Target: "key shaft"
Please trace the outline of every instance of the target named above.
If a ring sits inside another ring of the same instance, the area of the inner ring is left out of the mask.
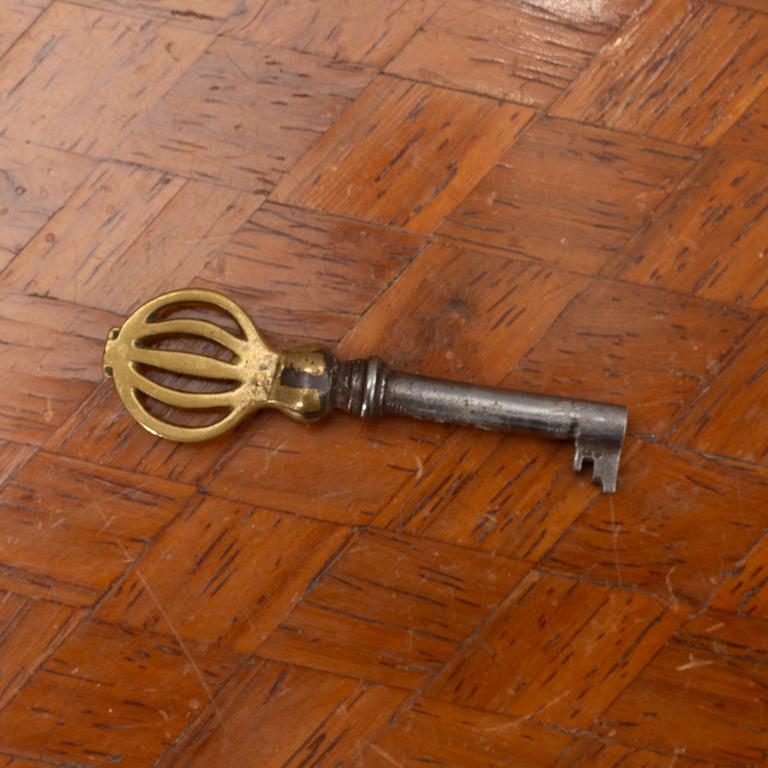
[[[575,441],[574,470],[581,470],[585,459],[593,463],[593,479],[601,484],[603,492],[615,492],[622,446],[627,424],[627,411],[625,407],[583,400],[563,398],[482,386],[405,373],[389,369],[380,359],[373,357],[368,359],[340,363],[334,377],[332,401],[336,407],[366,419],[382,415],[402,415],[435,422],[471,426],[483,429],[540,434],[550,438]]]

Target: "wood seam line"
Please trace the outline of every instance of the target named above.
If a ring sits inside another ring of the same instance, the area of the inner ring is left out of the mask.
[[[443,7],[444,3],[440,1],[435,7],[431,14],[420,24],[408,38],[387,61],[379,66],[379,70],[380,74],[385,73],[386,69],[405,49],[418,34],[424,30],[438,12]]]
[[[661,437],[670,440],[680,425],[696,406],[706,395],[712,386],[725,374],[739,357],[743,349],[742,344],[745,339],[761,321],[764,313],[752,317],[752,321],[748,323],[744,330],[738,335],[720,357],[719,362],[719,369],[711,372],[705,376],[695,395],[688,404],[684,406],[666,429],[662,432]],[[749,311],[748,315],[753,314]]]
[[[38,25],[45,16],[50,13],[57,0],[54,0],[45,8],[38,15],[13,41],[2,56],[0,56],[0,63],[1,65],[12,52],[23,38],[37,25]]]
[[[30,755],[17,752],[8,751],[6,747],[0,747],[0,758],[7,757],[17,760],[21,760],[25,761],[32,760],[46,766],[52,766],[52,768],[73,768],[73,763],[69,762],[63,763],[36,755],[35,757],[30,757]],[[12,763],[9,768],[14,768],[14,764]]]
[[[174,760],[205,713],[215,706],[216,701],[228,686],[234,685],[237,677],[247,664],[251,664],[255,661],[263,659],[285,664],[290,666],[290,663],[258,656],[258,646],[255,651],[245,657],[236,670],[219,689],[197,716],[193,718],[177,737],[168,749],[157,760],[154,765],[158,768],[165,762]],[[352,527],[342,544],[330,555],[310,581],[296,604],[303,601],[306,595],[312,588],[333,566],[337,561],[345,555],[359,537],[360,531]],[[338,676],[373,685],[382,685],[348,675]],[[292,612],[295,606],[290,606],[278,625]]]
[[[86,0],[53,0],[57,3],[75,6],[88,10],[110,13],[128,19],[133,19],[156,22],[177,29],[210,35],[216,37],[223,37],[224,33],[217,30],[204,30],[194,24],[188,23],[172,14],[165,16],[147,13],[142,14],[140,6],[121,6],[117,8],[110,8],[96,2],[90,3]],[[224,26],[231,16],[219,20],[219,27]],[[210,22],[217,22],[216,17],[211,17]]]
[[[701,169],[703,163],[707,162],[714,154],[711,149],[702,149],[699,158],[692,161],[690,166],[653,208],[648,211],[640,225],[632,233],[619,251],[605,262],[597,271],[596,276],[609,280],[621,281],[627,284],[634,284],[652,287],[646,283],[637,283],[620,276],[624,270],[629,253],[644,232],[645,225],[671,200],[676,196],[684,194],[692,176]],[[692,292],[687,294],[681,291],[676,291],[685,295],[696,297]]]
[[[26,464],[42,450],[42,446],[32,445],[27,446],[33,449],[30,453],[20,464],[13,468],[13,469],[3,481],[0,485],[0,490],[2,490],[15,476]],[[16,443],[19,445],[28,445],[23,443]]]
[[[623,24],[619,25],[606,39],[595,54],[592,57],[588,65],[570,82],[562,90],[558,95],[546,109],[546,114],[549,116],[551,111],[556,109],[565,98],[570,95],[571,91],[575,84],[590,68],[605,49],[614,45],[616,38],[620,36],[625,27],[639,17],[648,12],[657,0],[644,0],[644,2],[630,14]],[[692,0],[692,2],[703,2],[703,0]]]
[[[181,507],[179,511],[164,524],[160,526],[154,536],[147,540],[133,562],[129,563],[124,571],[116,576],[113,580],[91,605],[82,609],[82,615],[55,645],[48,656],[38,662],[35,666],[31,668],[27,680],[31,678],[58,649],[63,642],[67,639],[83,624],[88,621],[97,621],[91,617],[113,589],[122,580],[133,570],[159,536],[177,519],[188,512],[188,507],[194,503],[200,504],[204,499],[199,499],[193,494]],[[7,701],[1,711],[7,708],[22,690],[21,685]],[[79,687],[74,690],[71,701],[77,693]]]
[[[731,303],[726,300],[700,296],[666,286],[653,286],[619,277],[582,272],[550,262],[523,256],[497,246],[491,246],[466,238],[454,235],[449,236],[437,233],[430,234],[364,220],[357,218],[272,200],[268,196],[256,205],[249,215],[256,213],[266,203],[272,206],[323,216],[339,221],[378,227],[388,231],[424,238],[426,244],[454,244],[469,251],[490,253],[517,263],[535,265],[571,275],[588,278],[593,281],[614,282],[648,289],[724,307],[754,315],[768,316],[768,308],[760,309]],[[185,182],[179,191],[186,187],[186,181],[202,181],[193,177],[165,172],[155,167],[106,157],[97,160],[104,163],[133,167],[149,172],[168,176]],[[104,311],[104,308],[42,294],[29,294],[83,308]],[[264,192],[250,192],[225,184],[211,183],[212,186],[219,186],[241,194],[259,195]],[[386,285],[387,289],[417,257],[423,249],[421,245],[415,257]],[[23,251],[23,248],[0,273],[0,277]],[[366,313],[384,293],[383,289],[366,309]],[[51,149],[45,145],[30,142],[30,145]],[[340,344],[350,330],[334,343]],[[21,295],[19,291],[10,289],[9,293]],[[75,152],[68,152],[73,155],[89,157]],[[38,236],[45,225],[32,236]],[[638,232],[644,225],[646,220],[638,226]],[[197,279],[204,272],[202,267]],[[80,189],[80,185],[68,200]],[[637,236],[637,230],[630,238]],[[486,250],[476,250],[477,246]],[[66,206],[65,202],[58,210]],[[212,261],[213,255],[206,265]]]

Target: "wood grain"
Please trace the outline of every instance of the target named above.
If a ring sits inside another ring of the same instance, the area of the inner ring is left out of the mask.
[[[303,425],[286,421],[284,416],[273,413],[262,413],[256,418],[245,443],[237,452],[238,459],[216,467],[208,486],[212,492],[224,497],[346,525],[369,525],[392,496],[419,468],[436,446],[441,428],[431,425],[415,430],[410,422],[387,420],[371,424],[343,417],[326,421],[310,431]],[[346,478],[342,488],[337,481],[339,472]]]
[[[113,154],[120,159],[207,181],[226,184],[253,193],[268,192],[362,91],[375,73],[359,65],[338,63],[325,58],[265,45],[250,44],[220,36],[182,75],[129,134]]]
[[[549,765],[569,744],[569,737],[562,733],[546,730],[537,724],[494,714],[426,699],[421,699],[392,725],[378,740],[368,745],[359,764],[363,768],[384,768],[398,764],[406,768],[413,768],[427,764],[433,764],[474,768],[493,768],[512,759],[523,768],[537,768]]]
[[[171,481],[147,478],[139,487],[134,483],[131,474],[39,453],[6,482],[0,496],[3,512],[0,526],[0,586],[18,593],[46,597],[65,604],[91,605],[141,552],[144,546],[185,503],[191,492],[189,487]],[[34,479],[41,475],[47,478],[43,487]]]
[[[56,602],[32,599],[8,592],[0,592],[0,696],[0,706],[7,704],[35,670],[39,663],[43,662],[69,633],[82,616],[81,612]]]
[[[703,614],[684,626],[606,713],[598,727],[602,731],[635,742],[642,741],[664,750],[685,750],[685,754],[731,765],[751,766],[762,762],[768,743],[768,738],[762,713],[764,706],[766,633],[762,624],[753,620],[715,614]],[[690,734],[704,725],[712,735],[708,739],[691,738]],[[735,645],[731,639],[734,635],[740,640]]]
[[[501,248],[516,256],[555,264],[590,275],[618,253],[678,180],[691,168],[697,156],[677,146],[558,120],[543,120],[532,126],[455,211],[446,218],[438,232],[476,243]]]
[[[125,252],[144,229],[148,227],[179,192],[185,182],[169,176],[132,167],[107,163],[98,167],[94,172],[12,263],[4,275],[4,282],[20,291],[82,303],[88,306],[110,307],[115,303],[110,293],[116,293],[118,286],[123,297],[127,286],[125,282],[114,283],[114,273],[125,261]],[[84,240],[81,235],[84,220],[88,222],[86,229],[90,237]],[[123,299],[124,308],[130,307],[136,300],[129,296],[127,301]],[[104,291],[105,281],[111,286],[111,291]]]
[[[253,214],[207,264],[201,275],[206,282],[219,285],[222,291],[239,290],[252,295],[252,303],[261,328],[278,331],[286,325],[286,312],[295,335],[301,335],[301,326],[306,329],[305,337],[337,341],[348,331],[378,296],[382,288],[394,280],[416,255],[423,242],[419,236],[278,205],[266,204]],[[275,317],[269,318],[270,308],[274,309]]]
[[[321,568],[345,543],[349,531],[338,526],[207,497],[199,505],[185,513],[164,531],[157,544],[127,577],[114,587],[96,611],[96,617],[131,629],[171,635],[181,634],[191,639],[229,646],[238,650],[253,651],[290,609]],[[168,561],[179,562],[172,579],[167,571]]]
[[[86,157],[34,146],[18,140],[0,139],[0,165],[2,172],[0,179],[0,245],[9,255],[8,260],[18,253],[76,191],[84,179],[95,167],[94,163]]]
[[[768,323],[763,319],[754,327],[735,351],[735,358],[717,381],[713,383],[687,413],[674,433],[674,441],[710,453],[735,457],[764,464],[768,455],[768,437],[760,427],[766,418],[766,393],[768,389],[768,372],[766,368],[765,345],[768,338]],[[727,395],[727,391],[737,391],[741,394],[737,408]]]
[[[136,428],[135,421],[118,405],[119,398],[110,381],[96,387],[80,408],[71,415],[47,440],[45,447],[57,454],[139,474],[199,485],[217,464],[219,457],[195,444],[177,444],[157,440],[146,431]],[[219,442],[221,449],[234,449],[232,438]]]
[[[742,615],[768,618],[768,540],[762,538],[755,546],[737,565],[729,576],[721,584],[711,603],[713,608],[725,610]]]
[[[260,655],[406,688],[420,688],[435,671],[439,670],[481,619],[490,612],[527,570],[526,565],[453,547],[390,534],[368,534],[357,539],[312,588],[269,638],[257,649]]]
[[[558,115],[618,129],[641,133],[682,144],[712,146],[768,86],[768,17],[707,2],[688,2],[684,0],[662,0],[648,6],[646,12],[629,21],[612,42],[605,47],[553,111]]]
[[[70,303],[59,302],[33,295],[0,292],[0,330],[3,342],[3,367],[0,374],[4,395],[0,405],[0,437],[31,444],[39,445],[75,411],[101,377],[102,337],[104,328],[116,324],[118,316],[108,312]],[[18,386],[23,376],[24,386]]]
[[[567,3],[489,3],[476,0],[449,0],[440,6],[393,61],[386,70],[416,79],[467,90],[538,107],[548,106],[584,70],[605,41],[612,28],[606,22],[573,17]],[[629,7],[630,3],[617,3]]]
[[[768,317],[767,169],[768,165],[768,5],[755,0],[0,0],[0,768],[685,768],[758,768],[768,756]],[[309,428],[267,411],[208,443],[174,445],[139,428],[101,371],[107,331],[157,293],[190,286],[217,290],[239,302],[275,347],[324,344],[345,360],[375,355],[404,372],[628,405],[629,425],[616,495],[602,495],[586,470],[573,472],[573,443],[392,418],[367,423],[339,413]]]
[[[303,158],[281,184],[276,193],[276,199],[290,204],[319,209],[355,218],[430,232],[482,178],[496,160],[512,143],[532,114],[528,109],[389,77],[379,77]],[[428,175],[420,172],[421,166],[431,167]]]
[[[586,572],[592,578],[622,586],[632,585],[654,592],[674,602],[680,599],[703,601],[712,593],[724,573],[735,567],[763,532],[768,494],[768,475],[765,468],[726,460],[713,460],[693,454],[676,453],[663,446],[642,443],[635,446],[626,460],[629,470],[627,480],[628,493],[622,497],[602,496],[578,519],[543,559],[548,566],[576,574]],[[714,526],[722,533],[716,537],[711,536]]]
[[[423,537],[470,547],[477,550],[505,556],[536,560],[548,550],[598,493],[588,476],[574,476],[569,466],[572,458],[572,446],[522,438],[510,439],[492,433],[479,435],[470,429],[462,429],[449,437],[425,462],[421,471],[410,478],[375,520],[375,524]]]
[[[385,66],[441,4],[436,0],[383,0],[374,4],[362,4],[353,0],[286,0],[266,0],[260,7],[258,14],[239,34],[250,40],[297,49],[329,57],[334,60],[360,62],[376,66]]]
[[[309,764],[351,765],[366,737],[383,727],[388,712],[400,705],[407,695],[407,691],[363,683],[354,679],[276,662],[258,660],[243,669],[228,685],[219,702],[221,718],[211,717],[199,723],[185,737],[170,760],[170,766],[204,766],[215,764],[246,764],[257,761],[260,766],[288,766],[295,768]]]
[[[11,703],[0,714],[0,729],[6,745],[16,753],[59,761],[144,766],[161,755],[238,666],[232,656],[173,639],[133,635],[113,626],[89,621],[80,624],[76,630],[45,662]]]
[[[0,765],[3,768],[44,768],[45,763],[35,760],[29,760],[12,755],[0,755]]]
[[[98,156],[112,151],[129,129],[194,61],[210,43],[210,38],[190,30],[93,10],[78,5],[55,2],[16,45],[0,72],[0,94],[4,102],[0,120],[0,135],[76,152]]]
[[[441,242],[430,245],[400,277],[343,340],[339,352],[349,358],[378,353],[392,365],[408,371],[459,380],[473,378],[477,383],[498,384],[538,337],[546,332],[554,320],[586,285],[587,279],[543,266],[490,254],[479,253],[456,245]],[[413,306],[421,306],[423,310],[416,313],[410,311]],[[424,296],[429,296],[429,303],[421,303]]]
[[[768,307],[768,251],[765,244],[765,217],[768,213],[766,176],[768,165],[746,159],[715,156],[700,165],[697,170],[657,213],[649,227],[635,238],[623,256],[624,265],[616,271],[623,279],[671,289],[728,303],[761,308]],[[728,186],[727,204],[718,204],[720,186]]]
[[[247,4],[236,0],[220,0],[214,6],[207,0],[88,0],[87,6],[141,18],[155,18],[173,21],[178,25],[210,32],[215,32],[225,27],[235,26],[242,16],[247,16]]]
[[[768,134],[768,92],[764,92],[723,137],[721,143],[732,150],[738,150],[751,155],[758,159],[766,157],[763,150]]]
[[[668,754],[651,751],[618,743],[613,743],[594,738],[580,738],[553,764],[553,768],[590,768],[594,767],[599,768],[669,768],[671,759],[675,761],[671,764],[679,768],[714,768],[714,764],[684,757],[677,753],[671,758]]]
[[[482,629],[478,636],[446,667],[429,688],[430,695],[454,704],[577,728],[587,728],[651,659],[681,622],[687,611],[680,607],[670,609],[662,602],[641,594],[613,590],[597,585],[534,572],[525,578],[512,592],[500,610]]]
[[[506,381],[534,391],[550,391],[620,403],[626,402],[631,392],[632,412],[629,428],[633,432],[656,433],[668,428],[683,405],[692,401],[711,377],[721,370],[729,352],[754,321],[747,313],[721,305],[625,284],[596,281],[561,314],[553,328],[526,356]]]
[[[8,0],[4,5],[3,25],[0,29],[0,55],[4,54],[23,34],[45,8],[46,4],[45,0]]]

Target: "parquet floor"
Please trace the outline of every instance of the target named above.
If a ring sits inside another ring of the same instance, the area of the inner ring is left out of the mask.
[[[768,78],[768,1],[750,0],[0,0],[0,765],[231,768],[498,768],[703,768],[768,765]],[[138,305],[166,289],[211,286],[238,300],[277,345],[317,339],[349,358],[376,353],[403,370],[628,404],[631,424],[617,495],[600,495],[588,477],[570,471],[570,446],[391,419],[371,424],[338,416],[312,429],[267,412],[209,444],[179,446],[150,437],[129,418],[100,368],[104,335]]]

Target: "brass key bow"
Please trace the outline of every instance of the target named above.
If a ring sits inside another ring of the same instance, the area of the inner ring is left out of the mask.
[[[575,440],[574,470],[580,470],[585,459],[593,463],[593,479],[601,483],[603,492],[615,492],[621,451],[627,423],[626,407],[478,386],[391,371],[376,356],[366,360],[338,361],[327,348],[311,345],[280,352],[270,347],[242,309],[227,297],[206,289],[185,289],[161,295],[140,307],[120,327],[110,330],[104,353],[104,374],[113,378],[121,399],[134,418],[151,433],[172,440],[186,442],[201,441],[220,435],[259,409],[271,406],[299,421],[313,422],[336,408],[367,419],[383,414],[400,414],[439,422],[468,425],[489,429],[533,431],[558,439]],[[171,337],[190,337],[215,343],[230,359],[176,349],[158,348],[154,341]],[[152,401],[183,411],[215,410],[215,421],[201,426],[183,425],[149,409]],[[173,386],[148,374],[151,370],[217,382],[220,391],[191,391]],[[230,323],[218,323],[199,317],[177,315],[187,307],[207,307],[226,314]]]

